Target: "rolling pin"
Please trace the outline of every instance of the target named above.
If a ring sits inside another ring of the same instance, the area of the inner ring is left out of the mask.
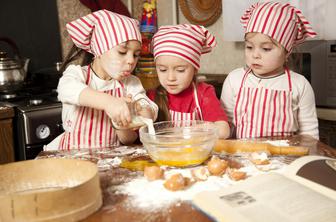
[[[300,146],[276,146],[266,142],[257,142],[249,140],[225,140],[220,139],[216,143],[214,147],[214,151],[217,152],[224,152],[233,154],[234,153],[259,152],[263,151],[268,152],[273,155],[285,155],[300,156],[307,155],[309,152],[309,148]]]

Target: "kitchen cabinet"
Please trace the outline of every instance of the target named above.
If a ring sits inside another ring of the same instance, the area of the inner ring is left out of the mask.
[[[319,138],[321,142],[325,143],[334,148],[336,148],[336,109],[328,108],[316,108],[317,112],[319,127]]]
[[[318,119],[319,125],[319,136],[320,141],[334,148],[336,148],[336,121],[332,121],[328,120]]]
[[[13,135],[13,122],[14,112],[13,108],[9,107],[1,107],[0,105],[0,164],[12,162],[14,161],[14,154]]]

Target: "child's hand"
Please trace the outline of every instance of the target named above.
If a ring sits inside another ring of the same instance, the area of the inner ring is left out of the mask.
[[[154,117],[154,113],[153,109],[146,100],[145,104],[142,99],[140,102],[135,103],[135,108],[137,116],[138,115],[146,118],[153,119]]]
[[[119,126],[128,126],[131,121],[131,116],[128,104],[129,103],[132,101],[130,97],[119,97],[121,98],[114,97],[110,97],[112,98],[110,103],[108,104],[106,104],[105,111],[107,114],[112,120],[114,122]]]

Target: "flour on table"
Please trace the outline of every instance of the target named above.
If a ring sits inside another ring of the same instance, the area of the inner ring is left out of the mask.
[[[122,160],[120,157],[116,157],[114,158],[101,159],[99,161],[98,159],[97,166],[99,169],[100,170],[111,169],[111,168],[119,166],[121,164]]]
[[[168,207],[173,204],[179,203],[179,201],[190,201],[194,195],[202,191],[216,190],[241,182],[232,180],[225,174],[221,177],[215,176],[211,176],[205,181],[199,181],[184,190],[172,192],[163,187],[164,180],[148,181],[144,176],[140,176],[124,184],[117,187],[116,193],[123,194],[127,194],[129,197],[127,204],[130,207],[135,208],[139,208],[151,211]],[[266,171],[281,172],[286,164],[276,159],[270,160],[271,162],[269,170],[262,171],[257,169],[248,159],[243,159],[239,161],[245,166],[239,169],[241,171],[246,172],[248,177],[266,173]],[[191,170],[195,168],[187,168],[185,169],[166,169],[165,174],[165,178],[169,178],[172,174],[180,173],[185,177],[191,178]]]
[[[276,140],[270,141],[272,140],[269,140],[265,141],[265,142],[275,146],[289,146],[289,141],[287,140]]]

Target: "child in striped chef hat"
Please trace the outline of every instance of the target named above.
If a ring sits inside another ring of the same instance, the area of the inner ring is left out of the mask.
[[[148,102],[148,106],[145,106],[141,113],[148,118],[155,119],[157,114],[157,106],[147,97],[139,79],[131,74],[137,63],[141,49],[141,33],[140,33],[137,20],[115,13],[105,10],[99,10],[69,23],[65,26],[72,40],[77,47],[90,53],[94,56],[93,61],[88,66],[69,65],[60,79],[57,90],[58,92],[58,99],[63,103],[62,118],[65,132],[58,137],[48,145],[45,149],[71,149],[111,147],[120,143],[127,144],[133,143],[137,137],[137,133],[133,129],[119,130],[112,127],[111,119],[120,126],[126,126],[132,121],[128,104],[133,100],[137,100],[141,98]]]
[[[318,123],[316,113],[314,94],[311,86],[304,76],[292,71],[286,66],[286,62],[293,48],[304,41],[308,37],[314,37],[316,34],[312,29],[309,23],[303,15],[300,10],[288,4],[284,4],[277,2],[267,2],[263,3],[255,3],[247,9],[241,19],[245,32],[245,57],[246,67],[237,69],[231,72],[226,79],[223,86],[221,98],[229,118],[235,127],[236,138],[248,138],[272,136],[287,136],[295,134],[307,134],[318,139]]]
[[[203,82],[196,82],[196,75],[200,66],[200,55],[210,52],[216,44],[215,37],[207,30],[203,26],[183,24],[172,26],[161,26],[157,32],[153,37],[153,52],[155,60],[158,77],[161,85],[155,90],[148,92],[149,98],[156,102],[159,107],[159,112],[158,119],[161,121],[170,120],[174,121],[185,120],[202,120],[215,122],[219,129],[219,137],[224,139],[229,136],[230,130],[225,112],[216,96],[214,87]]]

